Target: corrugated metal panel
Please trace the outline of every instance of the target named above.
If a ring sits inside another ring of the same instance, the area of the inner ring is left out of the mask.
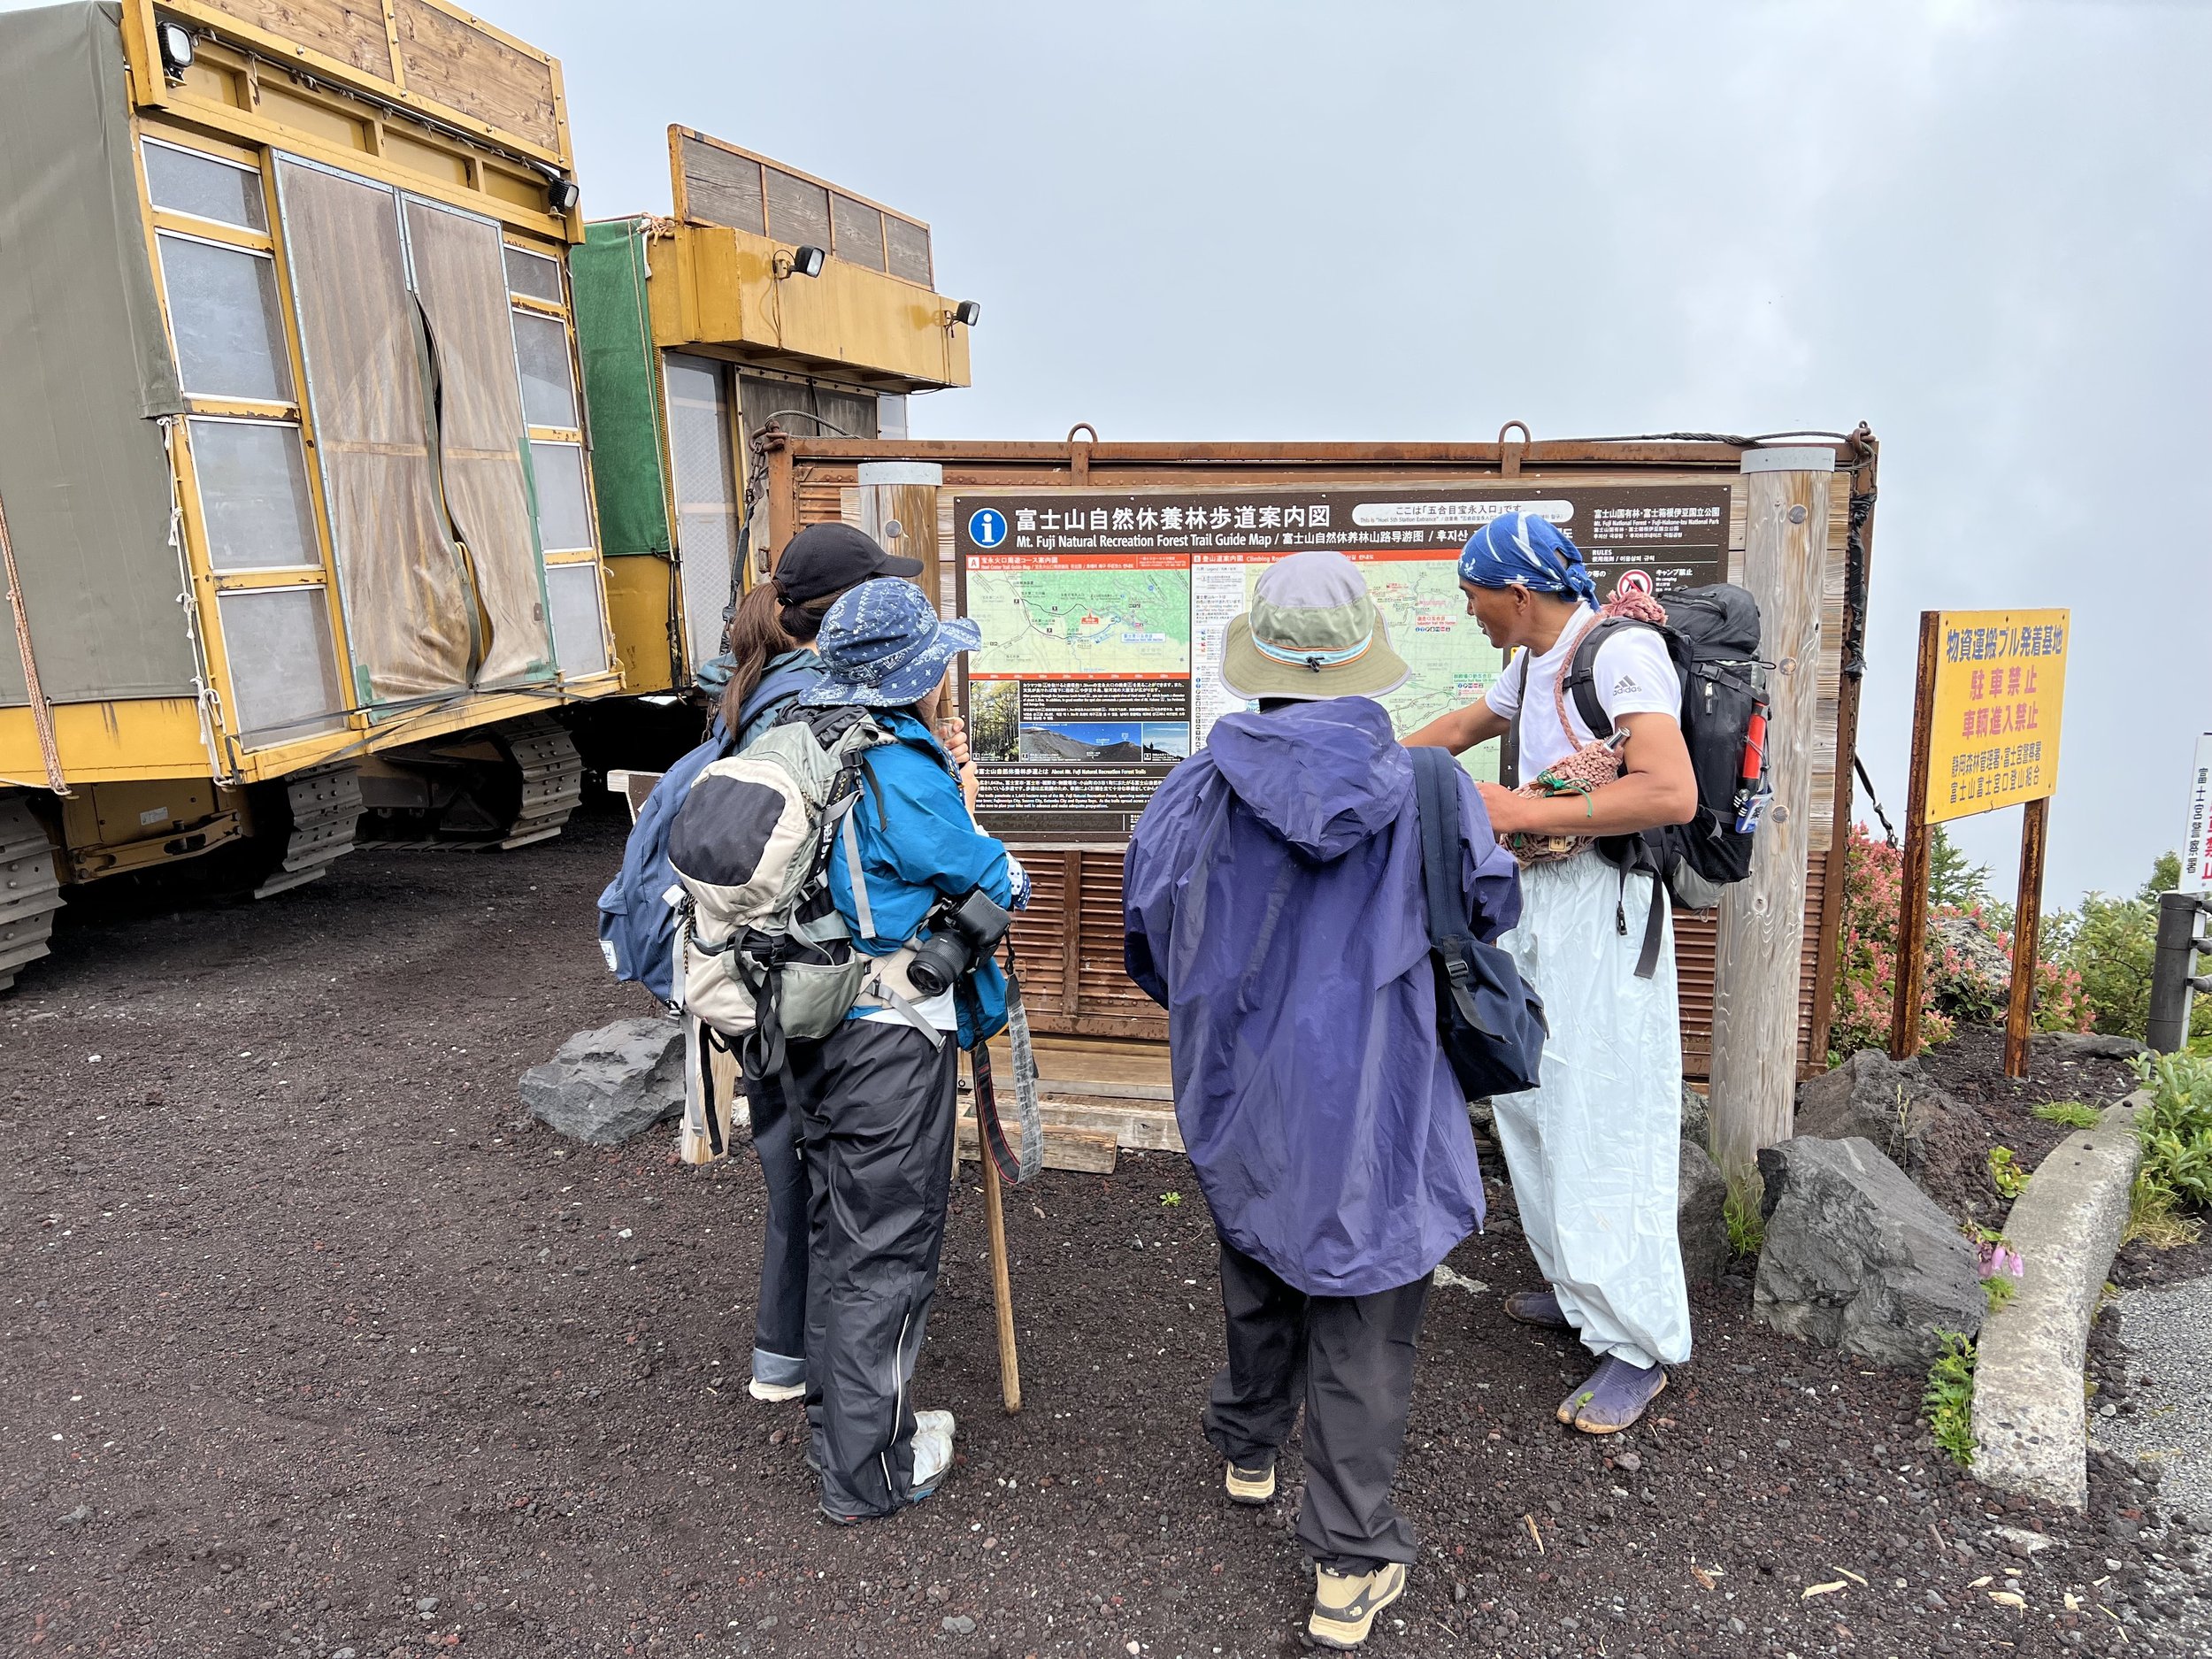
[[[1056,1017],[1065,1007],[1064,956],[1066,880],[1062,857],[1056,852],[1032,852],[1019,855],[1032,879],[1032,895],[1028,909],[1017,914],[1010,930],[1017,966],[1023,983],[1025,1000],[1033,1020],[1040,1016]]]
[[[1716,922],[1714,917],[1678,913],[1675,921],[1679,1009],[1685,1077],[1700,1082],[1709,1077],[1717,944]],[[1821,916],[1825,900],[1825,879],[1829,853],[1814,851],[1809,857],[1803,938],[1801,946],[1799,1068],[1801,1074],[1824,1068],[1824,1056],[1816,1061],[1810,1049]]]

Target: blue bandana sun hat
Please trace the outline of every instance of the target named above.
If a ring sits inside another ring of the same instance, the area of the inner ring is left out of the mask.
[[[913,583],[898,578],[878,578],[861,583],[841,596],[825,614],[815,646],[824,675],[800,700],[808,705],[898,707],[916,702],[941,680],[955,656],[975,649],[981,641],[977,623],[966,618],[940,619],[926,593]]]
[[[1409,668],[1391,646],[1388,632],[1357,565],[1341,552],[1317,549],[1290,555],[1271,565],[1258,578],[1249,611],[1230,622],[1219,675],[1232,693],[1248,699],[1281,698],[1316,700],[1348,695],[1376,697],[1400,687],[1410,676]]]
[[[1535,592],[1570,595],[1590,606],[1596,606],[1595,584],[1572,540],[1548,519],[1517,511],[1503,513],[1475,532],[1464,544],[1457,566],[1461,580],[1486,588],[1501,588],[1518,585]]]

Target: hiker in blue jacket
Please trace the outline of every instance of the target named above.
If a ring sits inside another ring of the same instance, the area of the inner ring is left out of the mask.
[[[983,1041],[1005,1024],[1006,979],[996,961],[986,956],[965,981],[926,997],[904,975],[937,903],[979,890],[1000,907],[1018,908],[1028,884],[1002,844],[977,827],[972,811],[976,776],[958,723],[941,718],[951,659],[978,643],[973,622],[937,618],[927,596],[911,582],[883,578],[862,584],[829,607],[816,642],[824,676],[802,699],[808,707],[867,707],[896,741],[865,751],[860,796],[849,810],[856,831],[859,882],[843,856],[829,860],[829,893],[857,949],[879,963],[843,1025],[821,1041],[789,1041],[787,1050],[807,1171],[810,1205],[806,1350],[809,1417],[824,1515],[840,1525],[887,1514],[927,1496],[952,1465],[952,1413],[914,1410],[908,1394],[935,1288],[949,1195],[958,1050]]]
[[[1305,1480],[1297,1537],[1317,1569],[1308,1634],[1324,1647],[1355,1647],[1403,1589],[1418,1540],[1390,1498],[1409,1411],[1417,1338],[1434,1269],[1481,1220],[1484,1199],[1465,1096],[1440,1044],[1413,767],[1377,698],[1408,678],[1357,567],[1340,553],[1312,550],[1282,559],[1261,575],[1249,613],[1230,625],[1221,673],[1230,690],[1260,706],[1217,721],[1204,748],[1171,772],[1137,825],[1125,862],[1126,966],[1139,986],[1168,1009],[1177,1120],[1219,1235],[1227,1356],[1203,1417],[1205,1436],[1225,1459],[1228,1498],[1259,1504],[1274,1495],[1277,1456],[1304,1403]],[[1459,869],[1471,933],[1487,941],[1518,917],[1518,883],[1512,859],[1497,848],[1472,782],[1461,772]]]
[[[699,677],[724,684],[720,703],[707,740],[669,768],[641,809],[618,872],[600,897],[602,950],[618,978],[641,982],[665,1005],[675,1002],[672,962],[675,914],[665,895],[677,885],[666,855],[670,821],[705,766],[746,747],[785,714],[822,676],[811,643],[828,609],[842,595],[872,576],[918,574],[921,562],[889,554],[864,533],[842,523],[808,526],[787,543],[770,580],[754,586],[733,612],[726,640],[727,651]],[[804,1332],[807,1274],[806,1182],[794,1122],[771,1091],[749,1101],[750,1136],[763,1171],[766,1199],[760,1279],[748,1393],[757,1400],[773,1402],[800,1399],[805,1387]]]

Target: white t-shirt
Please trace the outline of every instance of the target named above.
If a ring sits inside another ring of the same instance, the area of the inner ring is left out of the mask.
[[[1599,647],[1592,670],[1598,702],[1617,726],[1622,716],[1654,711],[1678,718],[1682,702],[1679,679],[1663,636],[1649,627],[1618,628]],[[1565,701],[1571,731],[1561,727],[1556,685],[1571,665],[1577,644],[1597,618],[1587,611],[1566,627],[1550,649],[1528,663],[1526,687],[1527,707],[1522,712],[1519,734],[1519,775],[1524,783],[1595,737],[1581,718],[1571,693]],[[1517,654],[1486,692],[1485,701],[1493,712],[1509,720],[1521,702],[1522,666]]]

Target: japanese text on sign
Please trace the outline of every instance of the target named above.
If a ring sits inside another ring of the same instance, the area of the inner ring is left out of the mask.
[[[1931,729],[1926,818],[1933,824],[2047,797],[2055,791],[2070,612],[2061,611],[1941,613]]]
[[[1205,741],[1216,719],[1248,707],[1220,675],[1229,625],[1247,610],[1261,572],[1283,556],[1316,548],[1339,550],[1362,566],[1390,643],[1409,666],[1408,681],[1379,699],[1402,733],[1483,695],[1502,663],[1469,614],[1456,576],[1456,554],[1472,530],[1510,510],[1544,517],[1574,535],[1604,598],[1623,588],[1660,593],[1726,579],[1732,492],[1724,483],[1624,487],[1551,483],[1539,495],[1487,483],[1441,480],[1425,486],[1285,488],[1221,486],[1193,490],[972,492],[953,502],[962,611],[977,621],[982,642],[965,662],[966,714],[981,780],[980,816],[997,833],[1110,840],[1125,838],[1157,783]],[[1493,776],[1496,751],[1485,748],[1464,762],[1480,777]]]
[[[2199,737],[2191,774],[2189,817],[2186,839],[2182,851],[2179,891],[2198,894],[2212,888],[2212,732]]]

